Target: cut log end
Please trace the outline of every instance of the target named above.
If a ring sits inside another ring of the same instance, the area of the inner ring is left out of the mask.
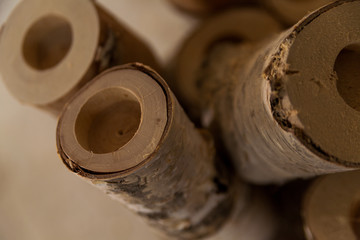
[[[43,106],[57,101],[65,95],[82,80],[90,67],[99,44],[100,30],[99,18],[94,4],[90,1],[82,0],[75,3],[71,1],[55,1],[32,0],[20,2],[8,19],[0,43],[0,70],[6,85],[12,94],[21,101],[30,104]],[[75,9],[82,9],[81,19]],[[87,24],[92,28],[83,28]]]
[[[19,3],[10,16],[1,34],[0,45],[0,71],[6,86],[13,95],[23,103],[29,104],[58,115],[67,101],[85,84],[99,73],[113,66],[138,61],[150,65],[159,70],[158,64],[153,55],[146,45],[118,21],[107,11],[93,1],[81,0],[75,2],[70,0],[55,0],[50,2],[46,0],[27,0]]]
[[[144,161],[154,152],[164,133],[165,127],[168,121],[167,113],[166,96],[161,86],[150,76],[143,72],[123,68],[105,72],[96,78],[92,84],[79,92],[66,108],[59,124],[59,131],[62,150],[81,167],[90,171],[99,172],[119,172],[133,168]]]
[[[294,129],[295,135],[316,154],[330,161],[338,163],[348,167],[360,167],[360,151],[359,147],[360,141],[360,132],[358,126],[360,119],[360,99],[358,95],[360,74],[360,14],[360,1],[343,1],[327,6],[311,15],[298,24],[293,35],[289,40],[291,43],[287,46],[283,68],[279,68],[283,75],[278,83],[274,80],[272,91],[279,96],[282,106],[281,110],[287,118],[290,128]],[[282,75],[279,71],[277,75]]]

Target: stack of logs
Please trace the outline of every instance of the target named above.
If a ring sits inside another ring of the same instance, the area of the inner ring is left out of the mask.
[[[98,3],[88,0],[24,0],[17,6],[0,32],[0,72],[9,91],[18,99],[60,117],[57,129],[57,147],[61,160],[70,171],[86,179],[145,219],[167,238],[182,239],[244,239],[248,240],[285,239],[360,239],[360,174],[357,170],[360,166],[360,30],[360,0],[342,0],[331,3],[327,0],[302,1],[284,0],[261,0],[257,2],[240,0],[170,0],[182,11],[201,18],[203,22],[186,40],[178,53],[166,68],[161,67],[147,46]],[[165,81],[159,73],[168,76]],[[293,26],[283,31],[284,26]]]

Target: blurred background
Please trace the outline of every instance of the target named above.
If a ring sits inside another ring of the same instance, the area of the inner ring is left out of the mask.
[[[55,143],[55,132],[57,119],[42,111],[20,103],[11,96],[5,87],[0,76],[0,223],[0,240],[10,240],[25,239],[29,240],[84,239],[121,239],[134,240],[145,239],[149,240],[159,239],[153,231],[139,218],[126,209],[119,203],[110,198],[66,169],[57,155]],[[177,11],[165,0],[98,0],[101,4],[148,43],[163,64],[170,59],[186,35],[197,24],[195,20]],[[5,23],[8,16],[19,0],[0,0],[0,26]]]

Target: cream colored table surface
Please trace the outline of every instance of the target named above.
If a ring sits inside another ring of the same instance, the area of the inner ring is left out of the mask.
[[[97,189],[71,173],[66,169],[56,154],[55,137],[56,119],[46,113],[31,107],[22,105],[10,95],[0,78],[0,240],[41,240],[102,239],[106,240],[119,239],[133,240],[144,239],[149,240],[158,239],[153,231],[140,219],[117,202],[111,199]],[[101,3],[148,42],[163,63],[171,57],[174,51],[195,24],[195,20],[189,18],[171,8],[165,0],[102,0]],[[0,25],[4,22],[18,0],[0,0]]]

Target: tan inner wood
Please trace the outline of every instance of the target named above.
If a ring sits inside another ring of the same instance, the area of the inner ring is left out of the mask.
[[[292,107],[289,108],[290,118],[293,124],[303,131],[298,137],[311,151],[332,162],[337,162],[344,166],[358,168],[360,160],[360,133],[359,128],[360,112],[356,110],[359,100],[356,90],[359,69],[355,69],[359,62],[357,54],[349,54],[349,50],[357,52],[356,47],[360,42],[360,1],[351,1],[332,5],[310,23],[303,27],[292,44],[287,57],[288,70],[293,71],[293,74],[287,74],[284,78],[284,85]]]
[[[132,93],[121,88],[113,88],[105,89],[92,97],[84,104],[76,120],[75,131],[76,136],[81,146],[87,150],[99,154],[112,152],[117,150],[126,144],[135,134],[139,127],[141,119],[141,110],[140,103]]]
[[[168,117],[167,99],[162,88],[155,79],[139,70],[135,70],[126,66],[121,66],[104,72],[82,89],[64,109],[62,116],[59,121],[58,131],[60,148],[77,164],[83,168],[94,172],[111,173],[129,170],[148,160],[150,156],[156,149],[166,131],[165,127],[168,122]]]
[[[23,44],[22,50],[24,59],[29,65],[37,70],[45,70],[56,66],[66,55],[69,51],[72,44],[72,39],[73,37],[71,25],[65,18],[54,15],[46,15],[38,20],[31,26],[26,34]]]
[[[334,70],[337,74],[338,77],[337,82],[337,88],[340,95],[349,106],[358,111],[360,111],[360,94],[359,96],[360,90],[360,44],[358,45],[351,45],[343,49],[338,56],[335,63]]]

